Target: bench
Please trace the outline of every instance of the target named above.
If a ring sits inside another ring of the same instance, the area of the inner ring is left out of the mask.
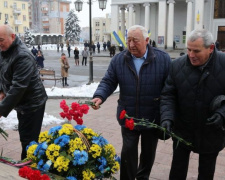
[[[40,69],[39,71],[41,80],[54,80],[55,81],[55,85],[56,87],[56,83],[57,79],[59,81],[63,80],[61,79],[63,78],[55,75],[55,71],[51,69]]]

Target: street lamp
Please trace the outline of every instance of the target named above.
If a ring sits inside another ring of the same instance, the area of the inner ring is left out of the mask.
[[[90,55],[89,58],[89,80],[88,84],[91,84],[93,81],[93,63],[92,50],[92,46],[91,48],[92,44],[92,11],[91,4],[92,6],[92,1],[95,2],[92,0],[88,0],[89,8],[89,23],[90,29],[89,34],[90,32],[89,48]],[[76,11],[78,11],[78,12],[82,11],[83,1],[79,0],[77,0],[74,2]],[[106,6],[107,0],[98,0],[99,4],[99,8],[103,10],[104,9],[106,9]]]

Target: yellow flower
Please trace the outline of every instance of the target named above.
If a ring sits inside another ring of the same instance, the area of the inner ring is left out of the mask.
[[[36,144],[34,144],[30,146],[27,150],[27,158],[32,160],[36,160],[36,157],[33,155],[38,145]]]
[[[99,135],[92,130],[93,129],[88,128],[84,128],[81,132],[86,135],[87,139],[90,139],[88,140],[92,139],[93,136],[97,136]]]
[[[37,168],[37,163],[34,163],[29,166],[32,168]]]
[[[114,163],[112,168],[111,169],[112,173],[115,173],[119,170],[120,166],[118,162],[119,161],[115,161],[115,163]]]
[[[113,160],[116,154],[116,152],[114,146],[112,144],[108,144],[103,147],[106,153],[109,157],[112,161]]]
[[[89,153],[91,153],[93,158],[96,158],[100,156],[102,151],[102,149],[99,145],[95,144],[93,144],[90,148]]]
[[[88,169],[82,172],[83,176],[83,180],[90,180],[95,178],[95,174],[90,170]]]
[[[70,127],[73,125],[67,124],[63,125],[62,127],[58,132],[59,136],[60,136],[64,134],[69,135],[73,134],[73,127]]]
[[[48,158],[49,159],[53,162],[55,162],[55,159],[58,155],[59,157],[59,154],[60,146],[55,144],[50,144],[47,149],[46,151],[46,155]]]
[[[45,131],[40,133],[38,142],[41,143],[47,141],[45,142],[50,142],[50,141],[52,137],[51,135],[48,135],[48,131]]]
[[[69,144],[69,148],[68,152],[72,154],[73,156],[73,152],[76,150],[78,150],[82,151],[87,149],[86,145],[85,145],[81,139],[82,138],[77,138],[70,140]]]
[[[54,168],[56,168],[58,172],[61,172],[63,169],[63,171],[67,171],[68,169],[68,167],[70,160],[66,158],[63,156],[59,156],[56,160],[54,164]]]

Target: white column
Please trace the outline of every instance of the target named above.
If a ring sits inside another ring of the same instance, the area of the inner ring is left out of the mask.
[[[165,47],[165,43],[166,27],[166,12],[167,8],[166,4],[166,0],[159,0],[158,5],[158,39],[156,39],[156,43],[159,48],[163,48]]]
[[[197,29],[201,29],[203,28],[203,24],[204,10],[204,0],[196,0],[195,3],[195,27],[193,28]]]
[[[187,39],[189,35],[192,30],[192,20],[193,16],[192,18],[192,12],[193,0],[186,0],[187,6],[187,17],[186,24],[187,22],[186,27],[186,48],[187,46]]]
[[[148,31],[150,28],[150,3],[144,3],[143,5],[145,8],[145,27]]]
[[[168,49],[172,49],[173,48],[174,34],[174,5],[175,1],[173,0],[168,0],[167,2],[169,5],[168,19],[168,23],[167,38],[167,47]]]
[[[128,6],[127,6],[129,11],[128,16],[128,22],[129,24],[127,29],[131,27],[133,24],[133,4],[128,4]]]
[[[121,31],[124,38],[125,36],[124,37],[125,33],[125,7],[124,6],[120,8],[121,12]]]
[[[118,32],[119,28],[119,6],[117,5],[112,5],[111,8],[111,12],[114,12],[113,16],[111,18],[111,28],[110,35],[111,33],[111,32],[116,31],[114,32]],[[113,38],[111,38],[112,44],[116,44],[116,43]],[[106,41],[108,40],[107,38]]]

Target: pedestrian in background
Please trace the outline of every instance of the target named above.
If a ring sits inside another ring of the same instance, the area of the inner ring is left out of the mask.
[[[135,178],[139,180],[148,180],[154,162],[157,144],[158,142],[158,137],[156,129],[144,127],[135,127],[135,129],[131,130],[125,127],[125,119],[120,119],[120,114],[122,110],[126,110],[127,114],[131,117],[148,119],[151,122],[159,124],[160,119],[159,110],[159,101],[160,93],[163,87],[166,78],[168,74],[171,61],[169,56],[167,53],[151,47],[149,44],[149,40],[148,31],[142,26],[136,25],[129,28],[127,39],[128,51],[127,49],[122,52],[115,55],[112,59],[106,73],[95,92],[92,100],[95,104],[94,109],[98,109],[100,104],[102,104],[116,89],[119,84],[120,91],[117,110],[117,119],[121,127],[122,138],[123,140],[121,155],[120,178],[122,180],[135,180]],[[140,160],[138,157],[138,147],[140,136],[141,138],[141,151]]]
[[[60,45],[61,44],[57,43],[57,52],[59,52]]]
[[[100,43],[98,41],[97,44],[98,53],[100,53]]]
[[[36,58],[36,61],[38,68],[44,68],[44,58],[41,52],[42,51],[38,51]]]
[[[62,43],[60,44],[61,50],[62,53],[63,51],[64,44]]]
[[[31,52],[26,46],[18,37],[15,33],[13,29],[8,25],[0,25],[0,58],[1,56],[0,68],[0,116],[7,117],[10,112],[15,109],[17,113],[18,123],[18,129],[21,143],[22,147],[21,160],[25,159],[27,154],[26,147],[33,141],[38,142],[39,135],[41,130],[45,108],[45,104],[47,100],[47,95],[44,87],[40,78],[35,59]]]
[[[79,67],[79,51],[77,47],[75,47],[74,53],[75,65],[77,66],[78,65]]]
[[[87,64],[87,57],[89,56],[89,52],[86,47],[85,47],[83,51],[82,52],[83,59],[82,60],[82,67],[85,63],[85,67]]]
[[[33,46],[32,51],[31,49],[32,54],[36,57],[38,52],[36,48]]]
[[[68,57],[70,57],[70,55],[71,47],[69,43],[67,49],[68,53]]]
[[[105,41],[103,44],[103,50],[106,51],[106,45],[107,45]]]
[[[65,86],[69,86],[68,82],[67,84],[68,71],[70,67],[69,64],[68,59],[66,57],[65,53],[63,53],[62,52],[60,61],[61,65],[61,69],[62,83],[63,87]]]
[[[192,143],[192,146],[188,146],[182,143],[178,144],[176,139],[173,139],[173,158],[169,178],[171,180],[185,180],[187,176],[190,154],[192,150],[195,153],[199,154],[198,180],[213,180],[218,153],[224,148],[225,142],[225,103],[225,77],[225,54],[216,49],[214,43],[212,33],[205,29],[191,31],[187,41],[187,54],[180,57],[172,62],[171,68],[160,98],[161,100],[161,126],[173,132],[188,142]]]

